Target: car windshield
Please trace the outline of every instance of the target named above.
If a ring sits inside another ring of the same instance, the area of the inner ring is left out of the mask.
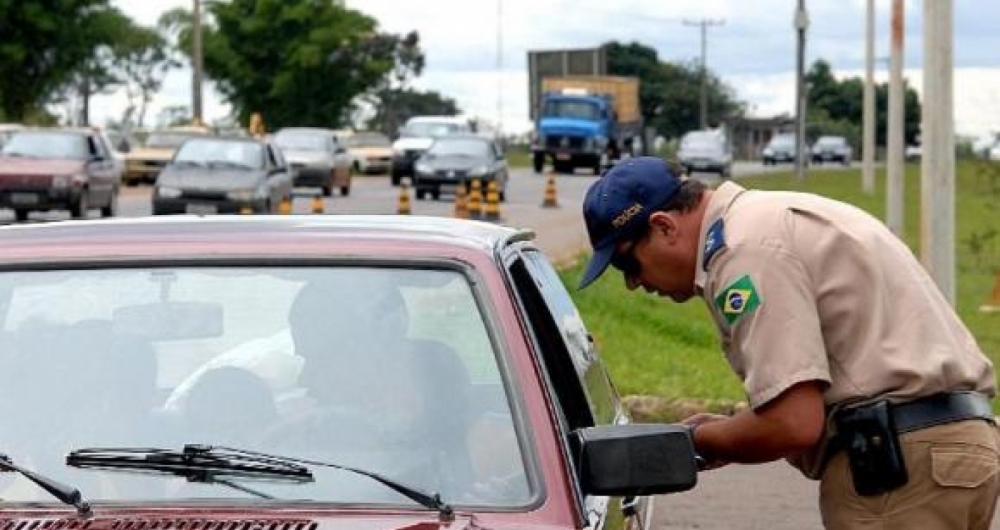
[[[459,124],[447,122],[428,122],[423,121],[419,122],[411,122],[407,124],[402,132],[402,136],[419,137],[435,137],[464,132],[469,132],[469,128],[460,126]]]
[[[770,142],[771,147],[794,147],[794,137],[790,136],[775,136]]]
[[[482,158],[489,157],[490,153],[490,147],[488,142],[470,139],[442,139],[437,141],[428,149],[427,154],[434,156],[449,156],[456,155]]]
[[[681,145],[681,149],[720,149],[720,143],[718,137],[710,133],[690,133],[682,139]]]
[[[280,148],[290,150],[317,151],[323,151],[327,149],[331,140],[331,135],[318,132],[294,131],[280,131],[274,136],[274,141]]]
[[[48,131],[16,132],[7,142],[3,144],[2,153],[8,156],[66,159],[86,159],[91,156],[85,135],[68,132]]]
[[[261,146],[255,142],[206,139],[196,139],[185,142],[177,151],[172,162],[178,165],[188,164],[203,165],[221,164],[256,169],[262,168],[263,160]]]
[[[184,141],[190,138],[199,137],[204,135],[196,133],[166,132],[157,132],[149,135],[144,145],[149,148],[175,149],[181,145]]]
[[[451,269],[346,266],[184,267],[12,271],[0,272],[0,407],[5,421],[0,451],[27,468],[80,488],[91,501],[152,501],[251,497],[243,492],[175,477],[66,467],[67,452],[86,447],[179,447],[189,443],[219,445],[336,463],[372,471],[440,496],[455,506],[524,507],[531,497],[506,387],[487,321],[467,275]],[[256,481],[250,486],[277,499],[415,506],[412,501],[377,482],[342,470],[315,467],[313,483],[295,484]],[[0,479],[1,502],[53,502],[44,491],[11,474]]]
[[[346,139],[346,145],[350,147],[387,147],[391,146],[391,141],[386,136],[379,134],[363,134],[355,134]]]
[[[832,147],[837,147],[845,144],[844,139],[837,137],[822,137],[816,142],[817,146]]]
[[[563,99],[554,99],[546,102],[543,114],[546,117],[569,118],[592,120],[599,118],[599,111],[597,106],[594,102]]]

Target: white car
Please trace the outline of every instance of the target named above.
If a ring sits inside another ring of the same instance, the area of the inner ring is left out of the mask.
[[[391,184],[398,187],[403,177],[413,178],[415,161],[428,149],[437,137],[453,134],[467,134],[475,132],[471,121],[467,118],[455,116],[417,116],[409,119],[400,131],[400,137],[392,144],[393,156],[391,174]]]

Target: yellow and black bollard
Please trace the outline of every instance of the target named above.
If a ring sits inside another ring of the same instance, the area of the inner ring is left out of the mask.
[[[318,194],[313,197],[311,205],[311,213],[316,214],[323,214],[325,206],[323,198],[321,194]]]
[[[980,309],[983,312],[1000,312],[1000,269],[996,273],[992,293],[987,303],[981,306]]]
[[[400,188],[400,192],[397,205],[397,214],[402,215],[411,215],[411,204],[409,191],[408,187],[405,183],[401,183]]]
[[[460,219],[469,219],[469,213],[466,195],[466,184],[463,183],[458,185],[455,192],[454,217]]]
[[[482,216],[484,220],[491,221],[500,221],[499,196],[499,190],[497,182],[494,180],[488,181],[486,200],[483,208],[483,212]]]
[[[250,215],[254,214],[254,211],[252,207],[247,205],[245,205],[240,207],[239,212],[242,215]]]
[[[482,192],[481,183],[479,179],[475,179],[471,181],[471,187],[467,206],[470,219],[482,219],[482,203],[483,199]]]
[[[292,197],[284,197],[279,204],[278,213],[282,215],[290,215],[293,211]]]
[[[549,174],[544,192],[543,201],[541,205],[544,208],[558,208],[559,206],[557,198],[557,191],[555,177],[553,174]]]

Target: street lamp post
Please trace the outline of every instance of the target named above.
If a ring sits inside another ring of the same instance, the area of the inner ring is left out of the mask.
[[[201,14],[201,0],[193,0],[192,33],[192,120],[195,125],[199,125],[203,124],[202,93],[203,61]]]
[[[799,179],[805,179],[805,158],[806,110],[805,75],[805,46],[806,34],[809,24],[809,20],[805,5],[805,0],[798,0],[798,5],[794,17],[794,26],[797,33],[797,53],[796,64],[797,68],[796,85],[796,175]]]

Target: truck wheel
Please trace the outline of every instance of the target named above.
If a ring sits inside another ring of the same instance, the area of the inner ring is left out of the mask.
[[[544,169],[545,156],[541,153],[537,153],[533,155],[533,168],[536,174],[541,174]]]

